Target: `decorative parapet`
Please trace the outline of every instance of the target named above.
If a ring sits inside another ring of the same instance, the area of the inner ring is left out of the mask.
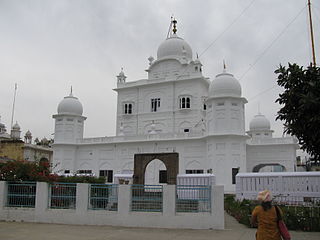
[[[252,145],[265,145],[282,144],[297,144],[297,142],[294,138],[290,137],[284,137],[282,138],[265,138],[253,139],[249,139],[247,142],[247,144]]]
[[[163,133],[151,135],[144,135],[124,136],[104,137],[90,138],[78,139],[77,142],[79,144],[89,144],[104,143],[108,143],[129,142],[145,141],[162,140],[180,140],[196,138],[201,138],[205,136],[203,132],[202,132],[197,133]]]

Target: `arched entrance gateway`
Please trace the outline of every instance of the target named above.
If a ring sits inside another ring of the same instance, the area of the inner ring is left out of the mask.
[[[150,162],[156,159],[162,161],[166,168],[167,172],[167,184],[171,184],[175,185],[179,169],[179,154],[177,153],[143,153],[141,154],[135,154],[134,157],[134,167],[133,184],[145,184],[145,172],[147,167]]]

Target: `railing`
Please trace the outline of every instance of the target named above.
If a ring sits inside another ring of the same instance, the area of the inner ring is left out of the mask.
[[[89,188],[89,204],[88,209],[95,210],[100,210],[117,211],[118,209],[118,185],[112,184],[106,185],[108,184],[91,184]]]
[[[274,201],[283,203],[288,202],[293,202],[301,204],[305,202],[310,202],[310,199],[320,199],[320,172],[280,172],[278,173],[272,172],[270,173],[241,173],[237,174],[236,179],[236,198],[240,200],[245,199],[255,200],[257,196],[258,192],[262,191],[266,189],[271,190]]]
[[[163,210],[163,186],[161,185],[132,185],[131,188],[131,211],[152,212],[162,212]]]
[[[35,208],[36,194],[36,182],[8,182],[7,185],[7,197],[6,206],[9,207],[22,207]]]
[[[309,197],[291,196],[283,194],[279,194],[277,195],[273,195],[273,202],[279,205],[292,206],[298,206],[315,207],[320,208],[320,197]]]
[[[199,186],[177,185],[176,188],[176,212],[211,212],[211,186]]]
[[[76,189],[77,187],[76,183],[53,183],[49,185],[49,208],[58,209],[75,209],[76,207]]]
[[[77,143],[85,144],[94,143],[106,143],[125,142],[139,141],[152,140],[158,140],[177,139],[196,138],[200,138],[204,136],[204,132],[191,132],[187,133],[165,133],[151,134],[127,136],[102,137],[91,138],[77,139]]]
[[[246,142],[250,144],[250,145],[267,144],[292,144],[297,143],[295,139],[291,137],[283,137],[281,138],[265,138],[251,139]]]

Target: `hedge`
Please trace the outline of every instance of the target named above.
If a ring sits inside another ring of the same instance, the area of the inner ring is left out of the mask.
[[[284,220],[289,230],[315,231],[320,231],[320,203],[316,203],[311,206],[300,206],[282,205],[278,205],[284,213]],[[250,222],[252,210],[258,205],[258,201],[245,200],[239,201],[234,199],[234,195],[225,195],[225,210],[239,222],[251,228]]]

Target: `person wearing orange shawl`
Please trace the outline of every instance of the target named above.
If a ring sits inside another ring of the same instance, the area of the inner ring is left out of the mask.
[[[256,234],[256,239],[259,240],[282,240],[279,230],[277,222],[278,218],[277,219],[277,214],[275,206],[272,206],[272,198],[271,193],[268,189],[263,191],[258,193],[258,197],[256,198],[260,201],[260,205],[256,206],[253,211],[252,214],[251,222],[253,226],[258,226]],[[280,209],[279,210],[282,217],[282,213]]]

